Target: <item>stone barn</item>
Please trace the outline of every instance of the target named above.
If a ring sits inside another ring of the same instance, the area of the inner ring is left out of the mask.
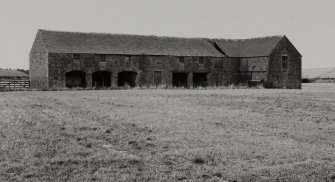
[[[100,33],[85,33],[39,30],[37,34],[30,53],[30,80],[32,88],[45,88],[82,87],[86,88],[135,86],[142,87],[161,87],[165,88],[180,87],[186,88],[223,86],[233,84],[244,84],[252,82],[259,82],[270,88],[301,88],[301,55],[291,43],[286,36],[276,36],[248,39],[235,40],[223,39],[191,38],[183,38]]]

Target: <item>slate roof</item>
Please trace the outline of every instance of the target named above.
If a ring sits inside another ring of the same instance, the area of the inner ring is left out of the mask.
[[[219,39],[197,38],[158,37],[158,36],[131,35],[123,34],[93,33],[67,32],[61,31],[39,30],[42,39],[48,52],[61,53],[80,53],[103,54],[139,55],[157,55],[180,56],[190,56],[233,57],[250,57],[269,56],[275,47],[284,36],[282,35],[248,39]]]
[[[140,55],[144,54],[149,55],[160,55],[183,56],[201,56],[224,57],[213,45],[210,39],[202,38],[187,38],[165,37],[151,36],[118,34],[96,33],[89,33],[67,32],[43,30],[39,30],[48,52],[63,53],[82,53],[105,54],[117,54]]]
[[[278,36],[273,36],[257,38],[247,39],[215,39],[215,42],[226,55],[230,57],[254,57],[265,56],[269,56],[273,50],[279,42],[279,41],[285,36],[282,35]]]
[[[26,77],[30,76],[28,74],[18,70],[14,70],[0,69],[0,77]]]

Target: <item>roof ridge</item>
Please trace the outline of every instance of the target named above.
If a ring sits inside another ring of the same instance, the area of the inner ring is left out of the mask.
[[[248,38],[244,39],[240,39],[216,38],[198,37],[185,37],[171,36],[167,36],[149,35],[131,34],[119,33],[115,33],[97,32],[88,32],[72,31],[54,30],[38,29],[38,31],[45,32],[63,33],[82,34],[86,34],[105,35],[111,35],[130,36],[137,36],[148,37],[167,38],[186,39],[194,39],[213,40],[219,40],[236,41],[251,40],[255,39],[266,38],[278,37],[282,37],[286,36],[284,34],[280,35],[264,36],[260,37]]]
[[[131,34],[119,33],[115,33],[97,32],[88,32],[70,31],[62,31],[54,30],[38,29],[38,31],[43,32],[61,33],[82,34],[86,34],[103,35],[112,35],[129,36],[133,36],[146,37],[163,38],[167,38],[184,39],[197,39],[208,40],[212,40],[214,39],[203,37],[185,37],[171,36],[167,36],[149,35]]]

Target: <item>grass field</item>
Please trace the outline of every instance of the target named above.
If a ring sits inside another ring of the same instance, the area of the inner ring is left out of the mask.
[[[183,90],[130,90],[11,92],[0,92],[0,181],[232,181],[335,181],[335,85],[325,84],[307,84],[300,90],[252,89]]]

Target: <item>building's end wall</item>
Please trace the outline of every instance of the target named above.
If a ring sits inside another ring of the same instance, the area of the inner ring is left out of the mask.
[[[42,40],[41,34],[42,33],[38,32],[29,55],[29,72],[30,86],[33,88],[48,88],[48,54],[44,44]]]
[[[269,69],[268,79],[274,88],[283,88],[300,89],[301,87],[301,56],[299,53],[286,37],[284,37],[278,44],[270,56]],[[283,64],[282,56],[287,55],[287,63],[286,68]]]

